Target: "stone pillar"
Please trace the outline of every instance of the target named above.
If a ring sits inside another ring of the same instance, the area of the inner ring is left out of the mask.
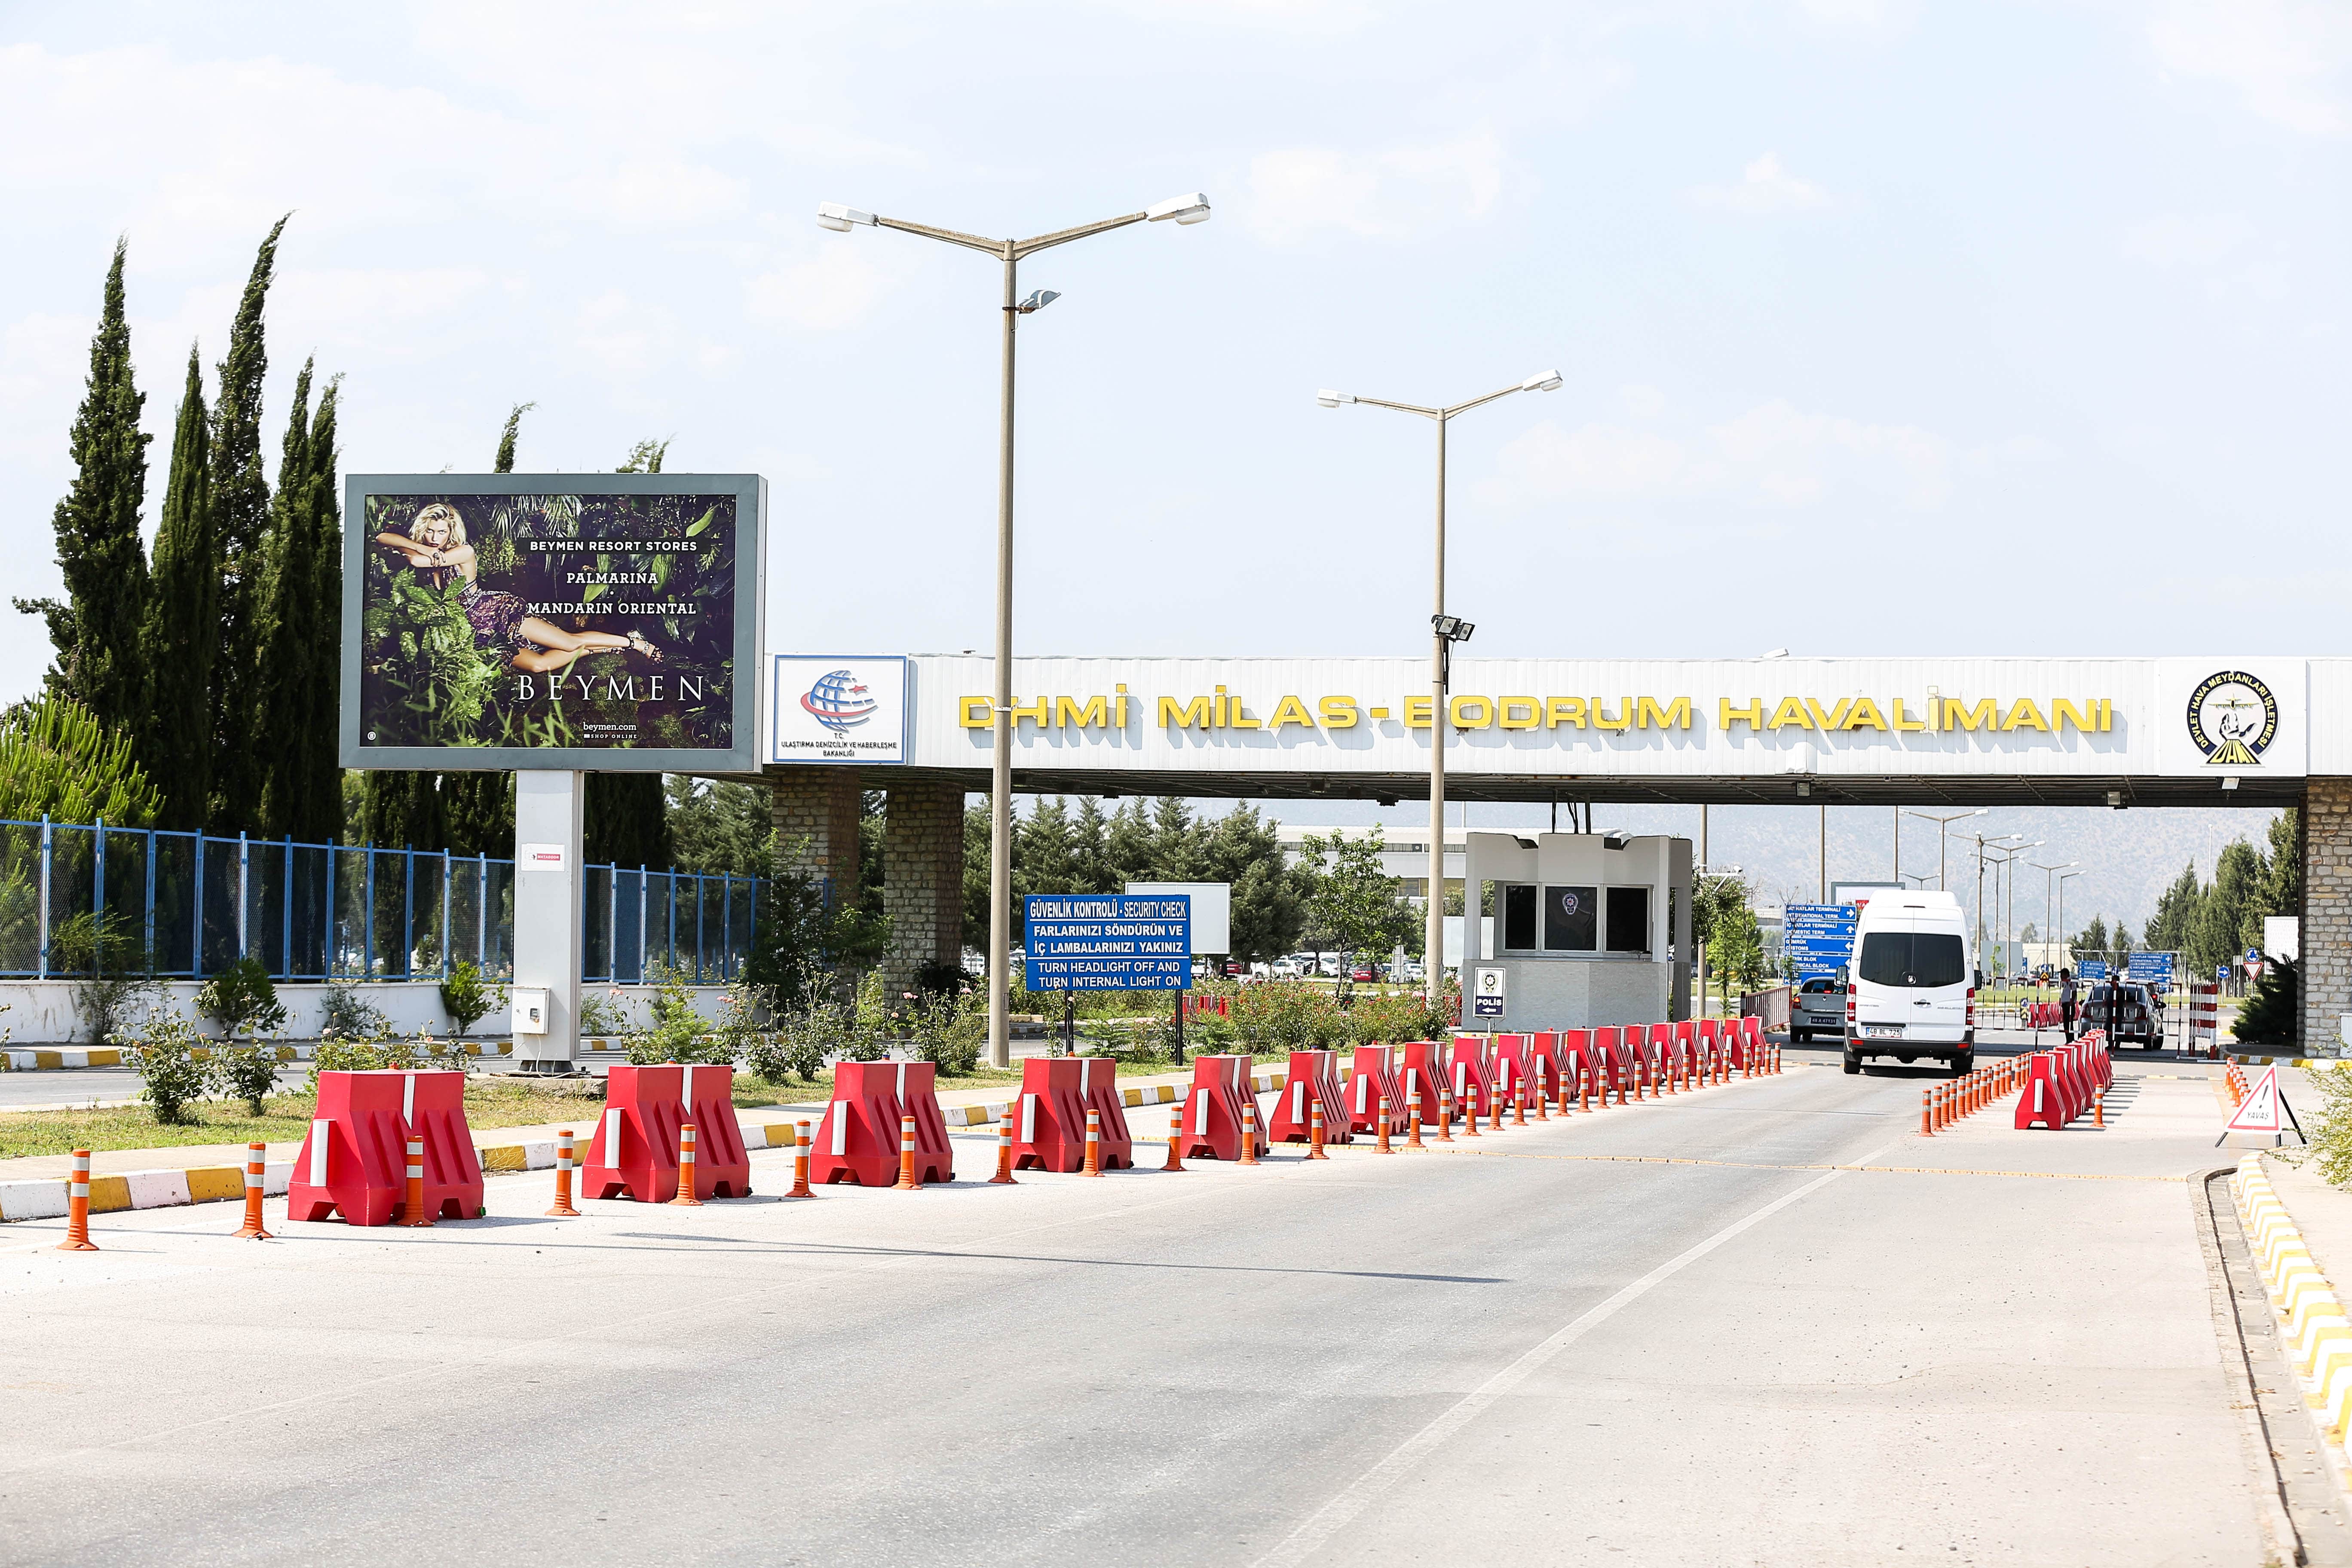
[[[855,900],[859,882],[861,781],[856,769],[795,765],[770,773],[772,818],[780,853],[816,878],[830,879],[836,900]]]
[[[888,785],[884,842],[884,903],[892,922],[892,947],[882,963],[885,984],[893,993],[910,988],[920,971],[933,965],[960,965],[963,949],[964,791],[960,784],[909,781]]]
[[[2303,819],[2303,909],[2300,934],[2302,984],[2300,1046],[2307,1055],[2339,1055],[2339,1016],[2352,1013],[2352,779],[2309,779]]]

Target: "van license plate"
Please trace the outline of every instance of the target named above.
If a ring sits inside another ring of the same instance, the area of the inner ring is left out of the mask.
[[[1865,1026],[1864,1032],[1866,1038],[1901,1038],[1903,1034],[1903,1027],[1899,1025],[1874,1025]]]

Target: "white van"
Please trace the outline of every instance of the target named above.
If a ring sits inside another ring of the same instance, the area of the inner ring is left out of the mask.
[[[1923,1057],[1948,1061],[1956,1073],[1966,1073],[1973,1065],[1973,961],[1968,927],[1956,896],[1946,891],[1881,890],[1861,909],[1848,979],[1844,1071],[1856,1074],[1868,1057],[1891,1057],[1906,1065]]]

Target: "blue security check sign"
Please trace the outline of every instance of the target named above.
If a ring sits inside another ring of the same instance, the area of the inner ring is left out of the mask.
[[[1025,986],[1032,991],[1074,990],[1182,989],[1189,985],[1192,951],[1190,895],[1030,895],[1025,901],[1026,940]]]

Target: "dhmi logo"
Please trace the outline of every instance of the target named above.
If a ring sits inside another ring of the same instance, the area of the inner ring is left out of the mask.
[[[819,678],[799,701],[803,710],[837,736],[845,735],[848,731],[868,720],[879,707],[865,684],[858,682],[852,669],[843,668],[831,671]]]
[[[2267,685],[2252,674],[2233,670],[2215,673],[2199,683],[2189,700],[2186,718],[2190,739],[2208,758],[2209,765],[2243,767],[2260,766],[2261,755],[2276,737],[2279,721],[2277,701]]]

